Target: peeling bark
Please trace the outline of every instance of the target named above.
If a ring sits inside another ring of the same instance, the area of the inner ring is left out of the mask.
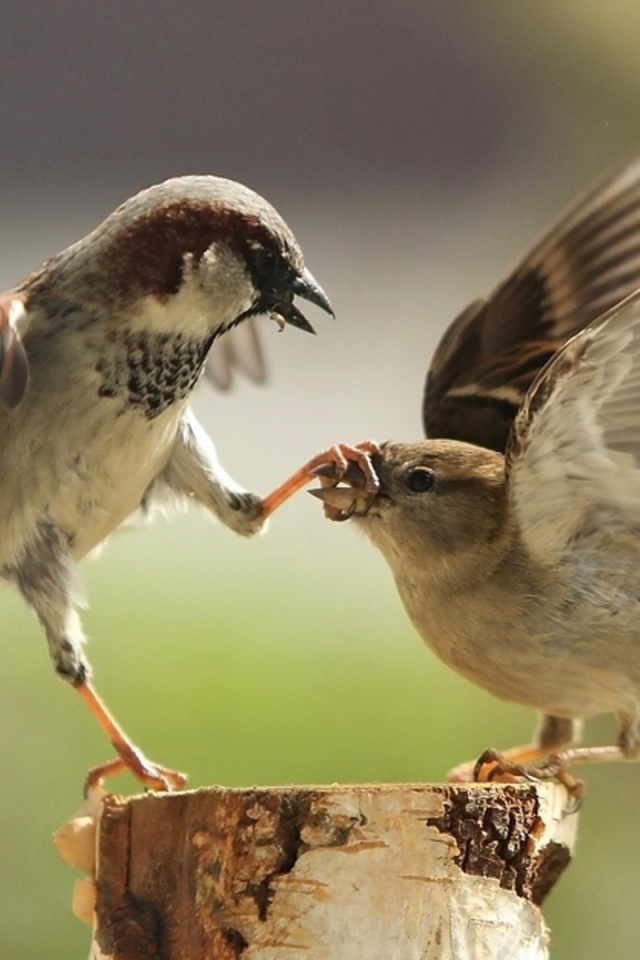
[[[564,788],[554,785],[448,785],[377,785],[229,790],[216,789],[129,798],[108,796],[102,801],[97,842],[96,906],[92,958],[119,960],[299,960],[463,960],[545,958],[547,934],[538,906],[569,861],[577,817],[564,809],[568,802]]]
[[[458,850],[453,859],[463,872],[469,875],[495,878],[503,889],[512,890],[537,905],[541,904],[560,874],[568,864],[571,854],[568,846],[552,842],[547,844],[534,856],[531,845],[538,834],[544,834],[545,825],[540,817],[538,791],[530,785],[528,794],[520,787],[505,785],[495,792],[470,787],[445,785],[441,788],[444,814],[430,819],[428,825],[451,837],[456,843]]]

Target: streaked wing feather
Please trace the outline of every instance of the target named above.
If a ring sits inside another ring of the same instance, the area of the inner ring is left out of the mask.
[[[530,551],[546,562],[562,553],[581,526],[590,524],[598,528],[606,521],[640,528],[640,294],[635,294],[569,341],[557,354],[532,385],[516,417],[507,446],[507,467],[509,495],[523,538]]]
[[[207,361],[205,372],[206,377],[220,389],[225,390],[231,386],[234,371],[240,371],[256,383],[264,383],[266,379],[266,370],[260,338],[255,319],[251,317],[229,330],[215,341]]]
[[[477,301],[454,321],[436,349],[427,378],[423,406],[423,418],[427,436],[464,440],[502,452],[516,411],[535,375],[566,340],[640,287],[640,156],[597,184],[570,209],[486,301]]]

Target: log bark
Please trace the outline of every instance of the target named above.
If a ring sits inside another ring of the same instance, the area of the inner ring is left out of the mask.
[[[238,960],[497,960],[538,960],[547,956],[548,937],[539,906],[571,858],[577,819],[564,788],[558,785],[405,784],[237,789],[213,789],[125,798],[107,795],[62,830],[65,855],[96,875],[91,960]],[[93,904],[82,882],[78,902],[89,920]],[[89,852],[97,824],[95,869]]]

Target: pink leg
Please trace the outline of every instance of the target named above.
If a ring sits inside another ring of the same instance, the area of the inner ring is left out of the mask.
[[[379,482],[368,456],[379,452],[379,446],[373,441],[365,441],[354,446],[342,443],[333,446],[315,455],[280,485],[262,500],[262,506],[265,517],[269,516],[297,491],[316,478],[314,471],[328,464],[335,464],[336,480],[340,479],[346,471],[349,462],[356,462],[365,477],[365,490],[374,494],[379,488]]]
[[[90,683],[86,681],[75,687],[109,738],[119,757],[92,769],[88,775],[86,785],[88,790],[100,785],[103,777],[112,776],[128,769],[139,781],[147,787],[158,790],[169,790],[181,788],[186,782],[186,775],[161,766],[149,761],[135,745],[120,726]]]

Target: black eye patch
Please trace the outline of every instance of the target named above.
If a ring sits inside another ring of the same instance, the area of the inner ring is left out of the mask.
[[[292,276],[293,272],[278,250],[274,248],[260,246],[253,249],[251,257],[251,264],[254,277],[258,282],[257,284],[260,289],[272,288],[279,289],[286,285]]]

